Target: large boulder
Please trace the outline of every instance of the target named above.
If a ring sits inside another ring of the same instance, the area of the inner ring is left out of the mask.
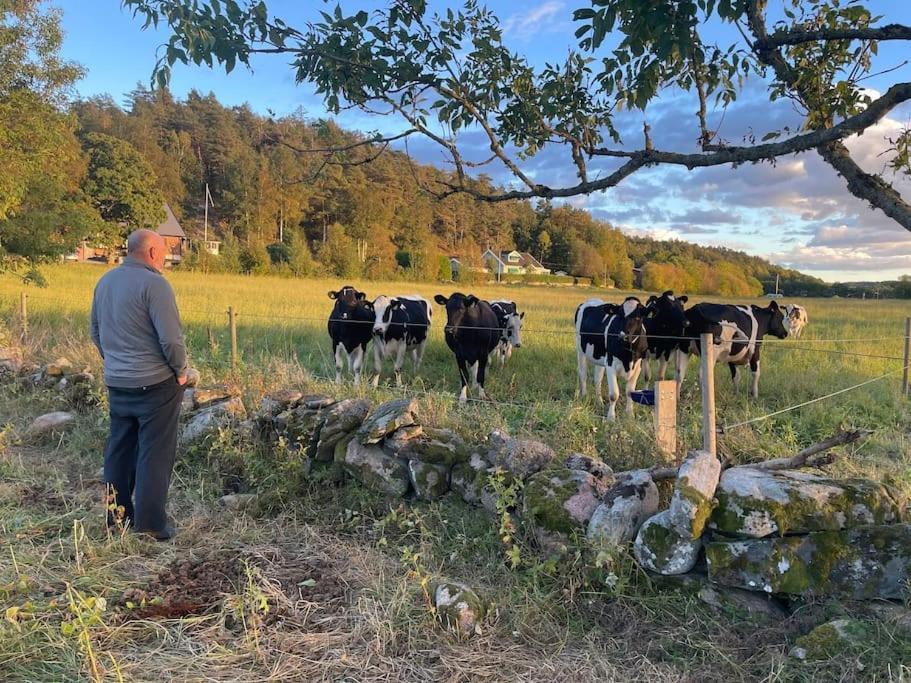
[[[446,494],[450,488],[450,466],[424,462],[417,460],[408,460],[408,470],[411,483],[417,497],[422,500],[435,500]]]
[[[465,636],[472,635],[478,631],[485,612],[485,605],[474,590],[463,584],[452,582],[445,582],[437,585],[433,592],[433,601],[437,617],[445,626]]]
[[[456,433],[450,430],[413,425],[399,430],[386,440],[384,445],[386,449],[397,456],[430,464],[437,464],[450,466],[467,461],[470,455],[470,450],[463,439]]]
[[[718,504],[711,517],[709,527],[727,535],[760,538],[770,536],[849,528],[863,525],[892,523],[902,519],[903,509],[897,495],[883,484],[865,479],[836,480],[800,471],[768,471],[747,467],[735,467],[723,472],[716,493]]]
[[[485,489],[487,488],[491,469],[489,463],[476,453],[471,455],[466,462],[457,464],[451,470],[451,489],[468,504],[477,506],[483,503]]]
[[[900,599],[906,597],[907,584],[911,574],[911,524],[874,525],[839,531],[825,531],[796,536],[709,543],[706,548],[709,578],[719,584],[764,592],[806,596],[830,596],[860,600],[877,598]]]
[[[649,518],[639,530],[634,543],[634,555],[641,566],[653,572],[664,575],[675,575],[687,573],[696,565],[702,544],[701,539],[692,539],[689,534],[680,534],[670,520],[668,511],[665,510]]]
[[[185,445],[196,442],[246,418],[246,411],[241,398],[237,396],[211,404],[207,407],[193,413],[181,433],[181,442]]]
[[[357,437],[363,445],[377,444],[400,428],[416,424],[417,418],[417,402],[413,399],[397,399],[378,406],[367,418],[357,432]]]
[[[554,466],[531,475],[526,482],[523,491],[522,520],[534,529],[568,534],[577,529],[584,529],[601,502],[601,498],[608,491],[605,483],[588,472]]]
[[[659,511],[659,493],[656,485],[647,470],[635,470],[617,475],[617,481],[605,494],[602,502],[594,512],[588,526],[587,536],[590,541],[607,545],[619,545],[633,541],[642,524]]]
[[[402,459],[387,455],[380,447],[362,444],[357,438],[353,438],[348,444],[343,461],[344,467],[354,478],[369,487],[391,496],[403,496],[409,491],[410,481],[407,462]]]
[[[71,413],[62,411],[57,411],[41,415],[34,419],[26,431],[26,436],[33,437],[55,432],[60,432],[71,427],[75,420],[75,416]]]
[[[706,451],[694,451],[689,453],[679,468],[668,513],[670,522],[681,535],[689,535],[693,540],[701,537],[712,512],[714,504],[714,496],[721,472],[721,463],[715,455]]]
[[[502,468],[519,478],[524,479],[552,464],[556,457],[555,452],[547,445],[538,441],[527,439],[517,439],[509,436],[500,430],[494,430],[489,437],[490,450],[487,459],[492,464]]]
[[[318,439],[314,456],[318,461],[330,463],[333,459],[335,445],[346,436],[358,429],[370,410],[370,401],[363,399],[345,399],[331,406],[323,411],[323,418],[318,433]]]

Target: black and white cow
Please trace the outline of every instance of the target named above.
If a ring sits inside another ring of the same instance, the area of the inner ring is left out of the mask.
[[[647,316],[645,320],[645,324],[648,341],[648,355],[644,362],[644,374],[647,381],[651,380],[650,361],[653,357],[658,360],[658,370],[657,379],[661,380],[665,378],[667,366],[672,357],[676,360],[676,351],[680,345],[680,338],[689,324],[685,314],[684,304],[688,301],[687,295],[676,297],[672,291],[666,291],[659,296],[651,295],[646,303]]]
[[[501,366],[511,357],[513,348],[521,348],[521,328],[525,313],[518,311],[516,303],[508,300],[496,300],[490,302],[491,307],[497,317],[500,330],[500,339],[494,354],[499,358]]]
[[[448,297],[439,294],[435,296],[435,301],[446,308],[447,322],[444,330],[446,342],[455,355],[460,377],[461,387],[459,399],[463,403],[467,401],[469,380],[472,385],[477,387],[480,398],[487,399],[484,389],[486,369],[489,356],[500,341],[500,335],[497,317],[489,303],[474,296],[455,293]]]
[[[758,385],[760,373],[760,351],[763,337],[770,334],[781,339],[787,337],[788,332],[784,324],[783,310],[773,301],[766,307],[751,305],[733,305],[709,303],[700,303],[687,310],[686,315],[690,323],[685,336],[692,337],[690,341],[682,342],[677,353],[677,383],[678,393],[684,380],[689,356],[700,354],[700,335],[706,333],[713,334],[715,362],[728,363],[734,383],[738,383],[737,366],[749,364],[752,374],[751,397],[758,397]]]
[[[803,328],[807,325],[808,321],[807,313],[805,308],[796,304],[788,304],[783,307],[785,318],[785,324],[788,329],[790,337],[801,338]]]
[[[357,290],[348,284],[337,291],[328,292],[329,298],[336,301],[328,321],[328,330],[331,340],[336,369],[336,382],[340,384],[345,361],[347,357],[348,368],[352,372],[355,384],[359,384],[366,350],[372,336],[375,317],[372,303],[366,300],[366,294]]]
[[[614,419],[616,415],[616,404],[620,395],[618,377],[625,378],[626,412],[632,414],[633,406],[630,394],[634,391],[648,347],[646,331],[644,323],[646,311],[638,298],[629,297],[620,305],[603,302],[599,299],[590,299],[578,307],[575,316],[579,389],[580,397],[587,394],[587,375],[589,363],[593,365],[593,381],[596,401],[600,406],[603,402],[601,391],[601,382],[606,370],[608,382],[608,419]]]
[[[384,359],[394,358],[394,368],[396,384],[401,386],[401,371],[407,351],[412,351],[415,371],[419,369],[427,343],[432,317],[432,309],[428,301],[418,295],[388,297],[384,295],[376,298],[373,302],[375,317],[373,328],[375,371],[373,382],[374,386],[378,385]]]

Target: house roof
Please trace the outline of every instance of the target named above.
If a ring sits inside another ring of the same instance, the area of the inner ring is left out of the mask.
[[[186,240],[186,234],[181,227],[168,204],[164,203],[163,207],[166,214],[165,220],[156,228],[156,232],[162,236],[167,237],[178,237]]]
[[[519,255],[519,259],[518,264],[520,267],[546,269],[537,259],[527,252],[520,252],[516,250],[502,250],[498,254],[489,249],[484,254],[489,254],[498,260],[505,266],[508,262],[508,258],[509,254],[515,253]]]

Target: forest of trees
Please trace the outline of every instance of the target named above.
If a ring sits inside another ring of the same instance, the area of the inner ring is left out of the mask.
[[[0,72],[0,128],[6,135],[5,151],[0,160],[0,266],[32,265],[68,254],[85,238],[100,246],[118,246],[135,227],[153,227],[164,219],[163,202],[168,203],[196,245],[202,236],[205,188],[208,184],[215,205],[209,209],[210,231],[223,242],[220,257],[194,250],[181,267],[231,272],[375,278],[451,279],[448,256],[456,256],[475,278],[484,248],[527,250],[547,266],[606,286],[751,297],[774,290],[777,279],[787,295],[826,295],[840,291],[825,282],[733,250],[629,236],[582,210],[543,201],[484,202],[459,193],[440,200],[421,188],[452,173],[413,162],[406,154],[382,149],[361,136],[342,130],[333,121],[305,119],[302,114],[275,118],[259,115],[246,106],[225,107],[211,94],[192,93],[177,101],[166,89],[135,88],[120,106],[109,97],[73,101],[68,97],[82,70],[59,59],[59,16],[53,12],[38,13],[36,2],[25,2],[1,15],[8,30],[0,36],[5,57]],[[351,156],[363,163],[343,163],[340,156],[312,151],[358,144]],[[482,175],[472,182],[485,192],[497,188]],[[901,296],[908,288],[903,282],[879,291]]]

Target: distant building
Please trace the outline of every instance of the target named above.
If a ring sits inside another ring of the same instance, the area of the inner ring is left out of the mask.
[[[495,252],[488,248],[482,255],[482,259],[487,265],[491,271],[498,275],[519,275],[530,274],[539,275],[550,274],[550,270],[544,266],[528,252],[519,252],[515,250]]]
[[[165,220],[154,229],[164,238],[167,250],[166,259],[166,264],[173,265],[180,262],[189,243],[188,239],[168,204],[162,205],[165,212]],[[121,261],[126,252],[126,244],[112,250],[106,247],[98,246],[86,238],[77,248],[75,253],[67,257],[66,260],[74,261],[104,263]]]
[[[203,247],[206,252],[217,257],[220,253],[220,249],[221,241],[217,240],[210,240],[212,239],[203,241]]]

